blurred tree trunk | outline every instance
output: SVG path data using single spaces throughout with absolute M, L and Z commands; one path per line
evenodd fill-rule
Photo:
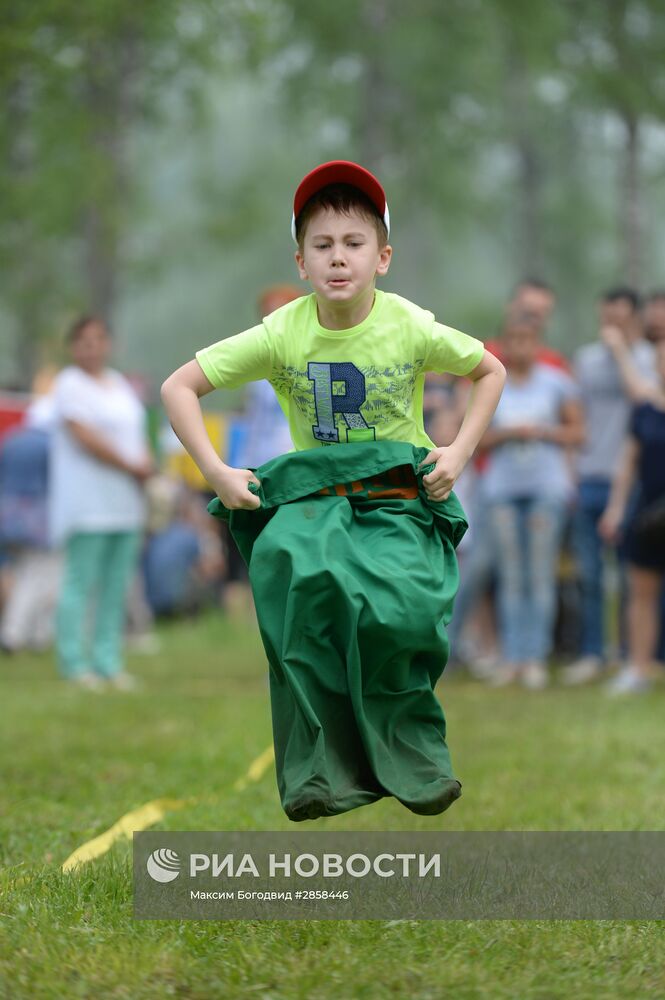
M 640 287 L 642 272 L 643 239 L 640 196 L 639 147 L 640 143 L 639 122 L 635 115 L 628 113 L 622 117 L 625 133 L 625 141 L 622 173 L 619 198 L 620 232 L 622 241 L 620 256 L 623 274 L 627 282 L 634 287 Z
M 588 306 L 587 287 L 594 280 L 589 277 L 588 264 L 592 254 L 590 236 L 594 234 L 594 228 L 584 223 L 589 197 L 584 174 L 583 139 L 584 124 L 570 107 L 559 123 L 560 133 L 560 151 L 553 168 L 557 183 L 562 185 L 563 196 L 553 221 L 556 228 L 551 241 L 552 262 L 558 274 L 557 282 L 560 295 L 557 307 L 562 317 L 562 325 L 568 345 L 577 345 L 579 336 L 586 323 Z M 549 274 L 543 273 L 544 280 L 549 280 Z
M 30 213 L 18 202 L 10 208 L 5 223 L 7 250 L 10 257 L 22 263 L 15 276 L 14 315 L 16 326 L 15 356 L 20 386 L 26 390 L 29 386 L 38 362 L 38 341 L 41 330 L 44 276 L 41 272 L 37 234 Z M 7 144 L 5 164 L 9 183 L 21 188 L 30 183 L 30 175 L 34 166 L 33 149 L 26 112 L 28 106 L 26 77 L 15 79 L 8 89 L 5 107 Z
M 652 84 L 647 77 L 646 90 L 636 83 L 643 73 L 642 59 L 635 39 L 631 34 L 631 0 L 615 0 L 608 8 L 608 37 L 613 47 L 615 55 L 616 77 L 608 82 L 607 86 L 624 130 L 624 146 L 617 191 L 620 246 L 618 256 L 623 278 L 634 287 L 639 287 L 642 271 L 643 237 L 640 198 L 640 177 L 639 158 L 640 136 L 639 121 L 644 109 L 645 97 L 649 96 Z M 630 86 L 618 88 L 616 79 L 625 80 Z M 650 22 L 650 29 L 654 28 L 654 22 Z
M 117 288 L 117 270 L 118 258 L 116 237 L 113 224 L 107 215 L 110 205 L 104 208 L 95 202 L 87 206 L 84 212 L 83 233 L 83 254 L 89 309 L 93 314 L 102 317 L 107 323 L 111 323 Z
M 83 91 L 86 114 L 90 123 L 91 160 L 95 174 L 90 180 L 87 200 L 83 208 L 81 229 L 83 246 L 83 268 L 86 279 L 89 310 L 111 323 L 118 290 L 120 220 L 125 210 L 125 201 L 128 191 L 124 137 L 128 134 L 134 115 L 132 94 L 134 81 L 139 67 L 138 39 L 126 28 L 114 37 L 106 40 L 103 47 L 92 46 L 88 51 L 87 66 L 88 72 Z
M 518 245 L 515 256 L 515 262 L 521 274 L 540 274 L 543 266 L 542 223 L 542 211 L 541 206 L 543 175 L 537 140 L 533 130 L 530 106 L 531 81 L 523 58 L 515 39 L 510 38 L 507 47 L 506 72 L 507 113 L 517 161 L 517 227 Z
M 359 149 L 361 162 L 371 170 L 380 171 L 381 163 L 389 147 L 388 124 L 388 86 L 383 66 L 382 44 L 388 21 L 388 7 L 387 0 L 364 0 L 362 8 L 362 21 L 369 44 L 366 52 L 364 77 L 362 91 L 363 99 L 360 122 Z

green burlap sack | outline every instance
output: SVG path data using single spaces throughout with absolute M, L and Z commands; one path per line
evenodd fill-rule
M 261 509 L 228 511 L 217 497 L 207 509 L 225 520 L 248 566 L 262 639 L 268 657 L 277 779 L 283 808 L 292 821 L 337 814 L 391 795 L 415 813 L 442 813 L 460 794 L 460 785 L 453 775 L 447 746 L 445 717 L 433 690 L 449 656 L 446 630 L 459 580 L 455 549 L 468 525 L 454 493 L 443 503 L 430 502 L 425 495 L 421 479 L 433 466 L 419 467 L 428 451 L 403 442 L 372 442 L 313 449 L 278 457 L 256 470 Z

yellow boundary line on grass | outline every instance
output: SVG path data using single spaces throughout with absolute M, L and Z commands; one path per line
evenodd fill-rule
M 180 809 L 187 805 L 203 801 L 199 796 L 183 799 L 164 798 L 153 800 L 136 809 L 125 814 L 107 830 L 95 838 L 84 843 L 73 852 L 62 865 L 62 871 L 67 872 L 106 853 L 116 841 L 122 837 L 131 838 L 133 832 L 143 830 L 153 825 L 163 818 L 166 813 Z M 233 784 L 234 791 L 243 791 L 249 784 L 259 781 L 274 759 L 273 747 L 269 746 L 251 763 L 246 773 Z
M 271 744 L 252 762 L 245 775 L 236 781 L 233 787 L 235 791 L 243 791 L 249 784 L 259 781 L 266 770 L 274 761 L 274 750 Z

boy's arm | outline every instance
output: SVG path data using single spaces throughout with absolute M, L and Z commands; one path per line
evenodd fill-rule
M 173 430 L 200 470 L 205 479 L 218 495 L 228 509 L 254 509 L 260 506 L 259 497 L 251 493 L 247 487 L 251 481 L 259 486 L 259 482 L 249 470 L 235 469 L 226 465 L 215 450 L 206 431 L 199 399 L 214 389 L 198 362 L 193 359 L 169 376 L 161 387 L 161 398 Z
M 500 398 L 506 376 L 504 365 L 486 349 L 480 362 L 467 376 L 473 383 L 465 416 L 456 438 L 450 446 L 432 450 L 422 464 L 437 462 L 434 471 L 422 478 L 429 498 L 436 501 L 445 500 L 449 495 L 456 480 L 471 457 L 490 422 Z

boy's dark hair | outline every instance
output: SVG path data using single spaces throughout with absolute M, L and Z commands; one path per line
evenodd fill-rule
M 645 304 L 657 301 L 665 301 L 665 288 L 661 289 L 657 289 L 653 290 L 646 295 L 644 302 Z
M 108 333 L 108 327 L 101 317 L 93 314 L 87 314 L 79 317 L 71 324 L 67 332 L 66 339 L 66 343 L 70 345 L 76 342 L 84 330 L 90 325 L 95 324 L 102 326 Z
M 641 304 L 641 298 L 637 290 L 630 286 L 614 286 L 604 292 L 601 296 L 601 301 L 607 303 L 621 300 L 625 300 L 630 302 L 634 312 L 640 308 Z
M 296 220 L 296 237 L 301 251 L 307 225 L 314 212 L 321 208 L 330 209 L 336 213 L 348 215 L 353 211 L 372 222 L 376 230 L 379 247 L 383 248 L 388 242 L 388 234 L 385 224 L 373 202 L 361 191 L 352 185 L 340 183 L 329 185 L 321 189 L 307 201 Z

